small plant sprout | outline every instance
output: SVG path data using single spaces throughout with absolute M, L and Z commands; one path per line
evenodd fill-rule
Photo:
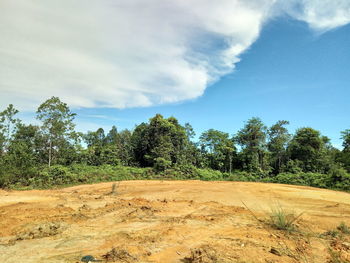
M 112 184 L 112 188 L 110 194 L 111 195 L 117 195 L 118 194 L 118 190 L 120 183 L 119 181 L 118 183 L 114 183 Z

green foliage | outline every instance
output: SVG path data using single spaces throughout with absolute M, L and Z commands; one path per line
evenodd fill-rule
M 343 165 L 346 170 L 350 173 L 350 129 L 348 129 L 346 130 L 341 132 L 341 137 L 343 140 L 343 150 L 339 153 L 338 153 L 336 157 L 339 162 Z
M 219 171 L 210 169 L 198 169 L 197 171 L 199 179 L 206 181 L 216 181 L 223 180 L 224 178 L 224 174 Z
M 344 149 L 342 151 L 331 146 L 329 139 L 312 128 L 300 128 L 292 138 L 287 129 L 288 121 L 279 121 L 268 129 L 259 118 L 251 118 L 233 138 L 227 133 L 213 129 L 203 132 L 197 142 L 193 141 L 195 134 L 193 127 L 187 122 L 183 127 L 175 117 L 165 118 L 158 113 L 146 123 L 138 124 L 134 130 L 119 130 L 114 125 L 107 134 L 102 128 L 83 134 L 76 132 L 74 122 L 75 114 L 71 112 L 67 104 L 56 97 L 52 97 L 40 105 L 37 111 L 37 119 L 41 121 L 40 126 L 23 124 L 16 117 L 17 111 L 12 104 L 0 113 L 0 187 L 52 187 L 56 185 L 65 185 L 115 180 L 144 179 L 185 179 L 271 182 L 304 185 L 350 191 L 350 129 L 343 131 L 342 136 Z
M 257 176 L 245 171 L 234 171 L 233 173 L 229 174 L 227 174 L 226 178 L 225 176 L 225 180 L 232 181 L 252 182 L 257 181 Z
M 233 140 L 229 138 L 229 134 L 214 129 L 210 129 L 210 130 L 203 132 L 200 138 L 200 142 L 201 149 L 204 155 L 206 163 L 208 168 L 219 170 L 223 172 L 231 172 L 232 170 L 233 160 L 236 155 L 236 149 Z
M 341 179 L 334 179 L 334 175 L 330 174 L 310 173 L 281 173 L 276 176 L 266 178 L 262 181 L 269 182 L 287 184 L 301 185 L 308 186 L 323 188 L 328 188 L 349 191 L 350 189 L 350 175 L 341 173 L 342 175 Z
M 286 184 L 290 184 L 301 185 L 318 187 L 325 188 L 327 187 L 329 180 L 329 176 L 323 174 L 313 173 L 300 173 L 296 174 L 288 173 L 281 173 L 276 176 L 267 179 L 266 181 L 270 182 Z
M 66 147 L 70 145 L 72 141 L 77 141 L 77 137 L 74 131 L 75 126 L 73 122 L 76 114 L 71 112 L 67 104 L 60 101 L 59 97 L 52 97 L 44 102 L 38 107 L 37 114 L 37 119 L 43 122 L 41 127 L 43 138 L 45 142 L 44 150 L 46 153 L 49 166 L 56 161 L 57 164 L 57 158 L 62 158 L 62 154 Z
M 106 145 L 106 139 L 104 131 L 101 127 L 94 132 L 89 131 L 88 133 L 84 135 L 84 139 L 88 147 L 95 147 L 97 146 L 102 147 Z
M 343 139 L 343 143 L 344 151 L 350 151 L 350 129 L 348 129 L 346 130 L 341 132 L 341 138 Z
M 171 167 L 171 161 L 165 159 L 161 157 L 159 157 L 154 159 L 154 168 L 156 172 L 163 172 L 167 169 Z
M 186 131 L 184 127 L 179 124 L 176 118 L 172 117 L 165 119 L 162 115 L 158 114 L 155 117 L 151 118 L 148 124 L 144 123 L 137 126 L 131 138 L 131 142 L 135 156 L 135 160 L 142 166 L 147 167 L 152 167 L 156 165 L 155 163 L 157 158 L 161 158 L 174 164 L 183 162 L 185 158 L 184 154 L 184 150 L 187 143 Z
M 267 151 L 266 139 L 267 135 L 267 128 L 259 118 L 252 118 L 248 120 L 243 129 L 238 132 L 235 139 L 242 148 L 242 152 L 240 154 L 241 161 L 243 166 L 243 170 L 245 170 L 255 174 L 259 176 L 260 178 L 265 176 L 269 173 L 270 169 L 268 162 L 269 154 Z
M 281 120 L 283 121 L 279 121 L 271 127 L 270 127 L 268 131 L 269 141 L 267 145 L 268 149 L 269 150 L 271 154 L 270 161 L 272 166 L 274 170 L 274 174 L 278 174 L 281 170 L 282 166 L 285 162 L 287 159 L 287 149 L 288 143 L 291 137 L 291 136 L 288 132 L 288 131 L 284 126 L 289 124 L 289 122 L 287 121 Z
M 278 207 L 274 209 L 273 208 L 269 216 L 269 223 L 270 225 L 278 230 L 281 230 L 291 232 L 295 231 L 296 229 L 295 223 L 301 215 L 297 215 L 293 212 L 288 212 L 284 209 L 282 207 Z
M 11 104 L 9 104 L 9 105 L 4 111 L 0 112 L 0 154 L 4 153 L 3 152 L 8 150 L 9 144 L 10 144 L 17 129 L 17 127 L 20 123 L 19 119 L 15 118 L 15 115 L 17 115 L 19 111 Z
M 105 165 L 99 166 L 76 165 L 68 166 L 64 166 L 56 165 L 49 168 L 47 167 L 37 172 L 36 176 L 30 178 L 27 185 L 31 187 L 38 188 L 48 188 L 56 186 L 63 186 L 79 184 L 94 183 L 108 181 L 133 180 L 138 179 L 147 179 L 147 173 L 150 169 L 129 167 Z
M 321 136 L 320 132 L 311 128 L 302 128 L 297 130 L 297 131 L 290 143 L 288 149 L 291 159 L 299 161 L 301 167 L 304 172 L 308 172 L 325 173 L 329 165 L 329 160 L 327 160 L 327 152 L 328 150 L 327 145 L 330 140 L 326 137 Z
M 303 172 L 302 165 L 302 161 L 296 160 L 290 160 L 281 166 L 281 171 L 279 172 L 287 173 L 291 173 L 296 174 L 301 173 Z
M 329 177 L 329 185 L 334 188 L 339 189 L 350 191 L 350 174 L 348 174 L 346 170 L 340 167 L 334 166 L 333 166 L 328 173 Z

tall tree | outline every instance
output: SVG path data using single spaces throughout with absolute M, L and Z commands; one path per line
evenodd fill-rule
M 205 155 L 208 161 L 209 168 L 220 170 L 224 172 L 230 172 L 231 174 L 232 169 L 233 157 L 236 152 L 236 149 L 234 145 L 233 140 L 229 138 L 229 134 L 227 133 L 212 129 L 208 129 L 210 130 L 203 132 L 200 138 L 200 142 L 201 148 Z
M 187 137 L 185 128 L 179 124 L 176 118 L 172 117 L 165 119 L 162 115 L 158 114 L 149 120 L 149 124 L 143 123 L 137 126 L 134 131 L 131 140 L 133 150 L 135 158 L 141 166 L 154 166 L 158 159 L 158 161 L 170 163 L 181 163 L 184 159 L 184 150 Z
M 62 102 L 58 97 L 51 97 L 39 106 L 37 113 L 37 119 L 43 122 L 41 127 L 43 135 L 44 135 L 47 147 L 47 157 L 49 168 L 52 163 L 59 155 L 62 148 L 66 146 L 69 142 L 75 138 L 75 132 L 74 130 L 75 126 L 73 122 L 76 114 L 71 112 L 67 104 Z
M 133 161 L 134 165 L 137 165 L 143 167 L 149 166 L 149 164 L 145 157 L 146 155 L 149 151 L 150 146 L 148 141 L 149 137 L 148 124 L 144 122 L 138 125 L 137 125 L 132 134 L 130 141 L 133 154 Z
M 341 137 L 343 141 L 343 148 L 344 146 L 343 150 L 346 151 L 350 151 L 350 129 L 348 129 L 346 130 L 341 132 Z
M 269 128 L 268 133 L 269 140 L 267 145 L 269 150 L 271 154 L 271 158 L 272 166 L 274 169 L 274 173 L 277 174 L 281 171 L 281 166 L 286 162 L 287 158 L 287 147 L 290 140 L 291 136 L 288 132 L 288 129 L 284 127 L 289 124 L 289 122 L 284 120 L 281 120 Z
M 118 155 L 120 160 L 123 165 L 131 165 L 132 163 L 132 155 L 131 140 L 132 134 L 130 130 L 125 129 L 118 133 L 118 145 L 117 143 L 118 151 Z
M 337 159 L 342 163 L 346 170 L 350 173 L 350 129 L 348 129 L 346 130 L 341 132 L 341 138 L 343 141 L 343 150 L 338 154 L 338 158 Z
M 243 168 L 251 172 L 261 174 L 259 175 L 264 175 L 268 172 L 270 168 L 268 164 L 268 153 L 266 149 L 266 145 L 267 127 L 263 123 L 260 118 L 255 117 L 248 120 L 243 129 L 238 132 L 236 136 L 236 140 L 241 147 L 242 147 L 242 151 L 241 155 L 243 160 Z
M 106 144 L 106 137 L 103 128 L 98 128 L 96 131 L 92 132 L 93 131 L 88 131 L 87 134 L 84 135 L 84 139 L 86 143 L 89 147 L 94 146 L 102 147 L 103 146 Z
M 9 105 L 4 111 L 0 112 L 0 153 L 4 151 L 7 151 L 11 140 L 14 133 L 16 132 L 17 126 L 20 122 L 19 118 L 15 118 L 15 115 L 20 111 L 16 110 L 12 104 L 9 104 Z
M 118 132 L 117 127 L 113 125 L 111 129 L 108 133 L 105 138 L 106 144 L 113 144 L 117 145 L 119 142 L 119 138 L 120 140 Z
M 325 136 L 321 136 L 320 132 L 311 128 L 307 127 L 305 128 L 301 128 L 297 130 L 289 145 L 288 150 L 290 154 L 290 158 L 293 160 L 297 160 L 302 166 L 303 172 L 325 172 L 329 163 L 330 162 L 326 160 L 327 156 L 327 147 L 329 143 L 329 139 Z

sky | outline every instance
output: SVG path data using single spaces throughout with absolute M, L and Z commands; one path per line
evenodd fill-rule
M 78 114 L 76 119 L 77 129 L 84 132 L 102 127 L 107 131 L 114 124 L 120 129 L 133 127 L 158 113 L 168 116 L 175 116 L 183 123 L 190 122 L 198 135 L 211 127 L 234 135 L 250 117 L 259 117 L 269 126 L 282 119 L 290 121 L 289 129 L 292 133 L 298 128 L 308 126 L 315 128 L 330 138 L 336 147 L 341 148 L 340 131 L 350 128 L 350 111 L 349 107 L 350 89 L 350 0 L 344 0 L 176 0 L 120 0 L 78 1 L 28 0 L 5 0 L 0 2 L 0 110 L 12 102 L 21 112 L 20 117 L 28 122 L 34 122 L 34 112 L 40 103 L 52 96 L 58 96 Z

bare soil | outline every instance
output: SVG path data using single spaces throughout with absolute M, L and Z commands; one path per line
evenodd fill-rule
M 92 255 L 103 262 L 149 262 L 170 263 L 255 262 L 350 262 L 350 235 L 344 234 L 336 235 L 332 232 L 342 221 L 350 226 L 350 194 L 346 193 L 308 187 L 272 184 L 232 182 L 172 181 L 126 181 L 113 188 L 113 183 L 77 186 L 58 190 L 8 191 L 0 191 L 0 262 L 14 263 L 21 262 L 35 263 L 68 262 L 77 263 L 84 255 Z M 295 223 L 297 231 L 291 232 L 276 229 L 268 223 L 271 210 L 281 208 L 300 216 Z

